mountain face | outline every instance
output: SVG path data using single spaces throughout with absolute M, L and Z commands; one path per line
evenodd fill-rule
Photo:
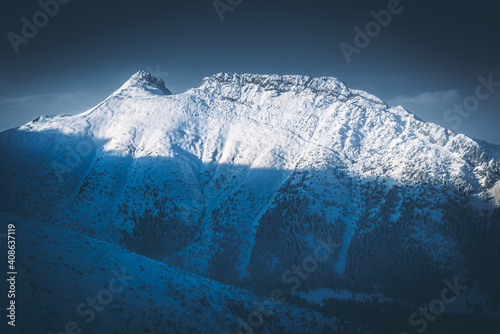
M 75 116 L 40 116 L 24 126 L 1 133 L 0 210 L 111 243 L 157 260 L 218 281 L 258 292 L 269 292 L 275 287 L 289 288 L 293 277 L 284 277 L 288 270 L 312 254 L 319 242 L 337 244 L 331 260 L 322 263 L 297 289 L 338 288 L 369 292 L 376 290 L 399 300 L 417 300 L 435 295 L 445 277 L 457 276 L 477 280 L 494 296 L 500 297 L 496 282 L 500 276 L 495 264 L 500 258 L 500 213 L 500 147 L 449 131 L 435 124 L 425 122 L 401 107 L 390 108 L 381 100 L 365 92 L 349 88 L 338 79 L 325 77 L 218 74 L 204 79 L 201 86 L 173 96 L 160 80 L 141 70 L 103 102 L 91 110 Z

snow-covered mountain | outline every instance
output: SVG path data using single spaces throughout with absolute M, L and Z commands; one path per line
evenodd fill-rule
M 476 255 L 467 253 L 472 248 L 468 233 L 481 218 L 477 233 L 496 235 L 487 229 L 497 220 L 500 201 L 500 147 L 459 134 L 420 119 L 402 107 L 390 108 L 381 100 L 365 92 L 348 88 L 341 80 L 325 77 L 218 74 L 204 79 L 201 86 L 173 96 L 160 80 L 141 70 L 132 76 L 122 87 L 93 109 L 75 116 L 40 116 L 24 126 L 0 133 L 0 155 L 3 161 L 0 172 L 1 210 L 103 240 L 225 283 L 266 290 L 282 283 L 282 273 L 312 254 L 318 241 L 327 240 L 338 244 L 334 261 L 320 264 L 320 269 L 301 288 L 359 284 L 359 278 L 369 277 L 362 289 L 377 285 L 387 288 L 387 293 L 399 296 L 409 289 L 420 291 L 446 273 L 476 278 L 470 265 Z M 150 221 L 168 227 L 152 242 Z M 485 240 L 484 245 L 495 245 L 493 240 Z M 387 278 L 388 267 L 396 272 Z

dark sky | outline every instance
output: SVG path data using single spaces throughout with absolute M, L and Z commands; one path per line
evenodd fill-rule
M 211 0 L 169 1 L 142 0 L 138 1 L 72 0 L 60 6 L 59 11 L 44 24 L 42 15 L 35 15 L 42 9 L 37 0 L 17 0 L 3 3 L 0 17 L 2 38 L 0 44 L 0 130 L 22 125 L 41 114 L 72 114 L 85 111 L 103 100 L 140 68 L 147 69 L 165 80 L 168 88 L 175 94 L 200 85 L 202 78 L 220 72 L 237 72 L 271 74 L 303 74 L 313 76 L 332 76 L 342 79 L 349 87 L 368 91 L 392 105 L 401 104 L 422 118 L 474 137 L 500 144 L 500 1 L 494 0 L 462 1 L 401 0 L 399 7 L 393 7 L 393 1 L 341 0 L 318 1 L 222 0 L 218 2 L 233 9 L 224 13 L 222 22 Z M 374 19 L 370 13 L 389 9 L 394 10 L 389 24 L 372 33 L 369 44 L 351 56 L 351 63 L 347 62 L 339 45 L 343 42 L 355 46 L 355 26 L 365 31 L 365 25 Z M 32 23 L 34 14 L 39 21 L 38 33 L 19 45 L 17 54 L 9 39 L 9 32 L 22 37 L 23 17 Z M 479 76 L 499 83 L 479 90 L 482 101 L 475 98 Z M 452 106 L 469 103 L 471 111 L 460 112 Z M 41 0 L 50 4 L 56 0 Z

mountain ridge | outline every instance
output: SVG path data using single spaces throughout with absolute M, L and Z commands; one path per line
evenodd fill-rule
M 463 265 L 468 251 L 452 232 L 460 217 L 454 215 L 466 204 L 474 209 L 494 211 L 500 203 L 500 152 L 497 147 L 422 121 L 401 107 L 391 108 L 368 93 L 350 89 L 338 79 L 301 76 L 282 76 L 219 74 L 204 79 L 201 86 L 180 94 L 166 94 L 159 80 L 144 72 L 138 72 L 118 90 L 96 107 L 79 115 L 42 117 L 15 130 L 0 133 L 0 154 L 7 163 L 1 167 L 0 177 L 2 210 L 45 222 L 127 247 L 156 254 L 160 260 L 232 285 L 247 284 L 265 286 L 279 283 L 281 273 L 311 253 L 316 238 L 329 237 L 341 244 L 334 263 L 326 264 L 317 280 L 321 286 L 350 283 L 355 275 L 368 275 L 354 265 L 360 258 L 360 240 L 376 232 L 368 242 L 378 242 L 378 235 L 389 234 L 396 248 L 404 240 L 409 245 L 395 249 L 392 261 L 406 256 L 430 272 L 441 267 L 464 275 L 467 271 Z M 165 232 L 165 250 L 158 252 L 134 241 L 134 235 L 141 235 L 152 220 L 171 226 L 171 232 Z M 474 212 L 464 211 L 465 228 L 473 228 Z M 396 284 L 387 277 L 372 275 L 379 285 Z M 411 279 L 398 284 L 421 284 Z

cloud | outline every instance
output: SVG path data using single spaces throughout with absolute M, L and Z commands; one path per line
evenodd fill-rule
M 36 94 L 14 97 L 0 98 L 0 131 L 25 124 L 34 118 L 40 115 L 75 114 L 82 112 L 95 105 L 95 97 L 86 92 L 73 92 L 71 93 Z
M 29 95 L 20 97 L 12 98 L 0 98 L 0 104 L 5 105 L 13 105 L 29 101 L 30 100 L 31 100 L 43 97 L 45 95 L 41 95 L 40 94 L 36 95 Z
M 77 100 L 90 95 L 89 93 L 83 92 L 76 93 L 70 93 L 48 94 L 36 94 L 10 98 L 0 98 L 0 105 L 7 105 L 11 106 L 20 105 L 26 105 L 34 103 L 50 103 L 51 101 L 55 101 L 60 102 Z
M 400 105 L 406 108 L 410 108 L 410 106 L 418 107 L 419 109 L 425 107 L 430 107 L 435 108 L 444 104 L 448 108 L 454 103 L 462 99 L 457 89 L 442 91 L 429 92 L 425 92 L 419 95 L 411 97 L 411 96 L 400 95 L 388 101 L 389 106 L 396 106 Z
M 415 96 L 400 95 L 386 102 L 392 107 L 397 106 L 402 106 L 422 119 L 436 123 L 442 123 L 442 116 L 445 111 L 450 108 L 456 103 L 460 103 L 463 99 L 458 90 L 452 88 L 452 90 L 428 92 L 425 92 Z

